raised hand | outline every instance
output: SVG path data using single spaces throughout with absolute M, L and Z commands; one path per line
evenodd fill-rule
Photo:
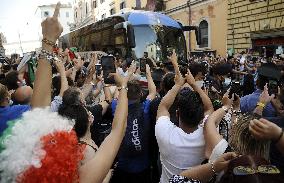
M 229 98 L 229 96 L 230 88 L 224 95 L 222 99 L 222 103 L 224 107 L 225 106 L 229 108 L 232 106 L 233 102 L 234 95 L 233 93 L 232 98 Z
M 146 66 L 146 73 L 147 75 L 151 75 L 151 70 L 149 65 L 147 63 Z
M 78 58 L 79 59 L 74 59 L 74 62 L 75 68 L 77 71 L 81 69 L 83 67 L 84 61 Z
M 274 94 L 270 95 L 269 96 L 268 88 L 268 84 L 266 84 L 262 93 L 259 98 L 259 102 L 264 104 L 265 105 L 269 103 L 269 101 L 270 103 L 272 99 L 276 97 L 275 96 Z
M 43 38 L 44 38 L 55 43 L 63 31 L 63 29 L 61 25 L 58 20 L 58 17 L 60 9 L 61 4 L 58 2 L 55 9 L 53 16 L 51 17 L 46 18 L 41 24 L 42 28 L 42 32 Z
M 175 84 L 181 86 L 182 87 L 185 83 L 185 78 L 183 78 L 181 74 L 176 74 L 175 77 L 174 82 L 175 80 Z
M 234 99 L 233 104 L 233 109 L 235 110 L 239 110 L 240 108 L 240 98 L 237 94 L 233 94 L 233 97 L 232 98 Z
M 196 83 L 195 79 L 191 73 L 189 69 L 188 68 L 188 72 L 185 76 L 187 83 L 191 86 L 195 84 Z
M 237 156 L 237 154 L 233 152 L 229 152 L 231 153 L 226 153 L 222 155 L 217 159 L 216 160 L 214 163 L 214 168 L 216 172 L 220 172 L 226 169 L 227 169 L 228 166 L 230 161 L 236 158 Z
M 133 61 L 128 69 L 128 75 L 132 76 L 135 72 L 136 70 L 136 65 L 134 61 Z M 146 66 L 146 68 L 147 68 L 147 67 Z
M 276 140 L 282 132 L 282 130 L 280 127 L 273 123 L 265 119 L 261 119 L 259 120 L 255 119 L 251 121 L 249 125 L 249 130 L 253 136 L 257 139 L 266 140 Z
M 58 72 L 61 74 L 65 72 L 65 68 L 63 62 L 59 60 L 57 61 L 54 62 L 54 63 Z
M 173 50 L 173 52 L 171 56 L 167 58 L 172 62 L 172 63 L 174 67 L 177 66 L 178 66 L 178 60 L 175 50 Z

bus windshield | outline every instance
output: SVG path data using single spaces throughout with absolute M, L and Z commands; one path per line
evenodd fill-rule
M 135 38 L 136 43 L 136 47 L 132 49 L 132 55 L 137 57 L 135 59 L 143 58 L 144 52 L 148 52 L 148 56 L 153 59 L 159 62 L 163 62 L 167 60 L 167 57 L 172 50 L 175 49 L 179 59 L 185 61 L 186 59 L 186 45 L 184 36 L 182 30 L 177 28 L 160 25 L 140 25 L 138 26 L 134 26 Z

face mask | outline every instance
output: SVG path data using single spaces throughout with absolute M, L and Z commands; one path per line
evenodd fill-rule
M 231 79 L 229 78 L 225 78 L 225 81 L 223 82 L 223 86 L 229 86 L 231 82 Z
M 196 81 L 197 86 L 200 88 L 202 88 L 202 87 L 204 83 L 204 81 Z

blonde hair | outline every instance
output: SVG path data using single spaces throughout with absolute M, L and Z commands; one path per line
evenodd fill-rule
M 0 106 L 5 100 L 5 98 L 9 96 L 8 90 L 6 86 L 0 83 Z
M 240 114 L 237 118 L 235 123 L 234 123 L 230 132 L 230 136 L 229 143 L 232 149 L 237 153 L 243 155 L 248 155 L 260 157 L 264 158 L 267 160 L 269 159 L 270 141 L 268 140 L 258 140 L 253 137 L 249 131 L 249 122 L 255 118 L 252 114 Z

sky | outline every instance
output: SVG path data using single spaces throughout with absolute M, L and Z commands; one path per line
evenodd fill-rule
M 8 43 L 15 42 L 19 42 L 19 40 L 23 41 L 38 40 L 40 33 L 41 35 L 40 29 L 40 25 L 41 21 L 40 17 L 36 16 L 37 8 L 40 5 L 57 3 L 59 0 L 0 0 L 0 32 L 2 32 L 6 38 Z M 72 2 L 71 0 L 61 0 L 61 3 Z

